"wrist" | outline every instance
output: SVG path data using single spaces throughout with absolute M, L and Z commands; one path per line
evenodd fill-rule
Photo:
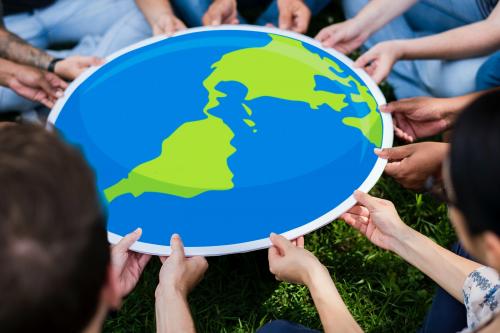
M 410 227 L 404 225 L 404 227 L 397 238 L 393 238 L 389 243 L 389 250 L 394 253 L 404 258 L 407 253 L 411 249 L 418 238 L 419 233 Z
M 411 59 L 411 55 L 409 54 L 408 41 L 406 40 L 392 40 L 394 41 L 389 41 L 386 43 L 390 43 L 394 54 L 396 59 L 399 60 L 404 60 Z
M 326 279 L 331 280 L 330 275 L 326 267 L 320 262 L 316 258 L 316 261 L 305 270 L 305 275 L 303 278 L 303 282 L 308 288 L 311 292 L 315 289 L 321 289 L 321 284 Z
M 52 73 L 56 73 L 56 67 L 58 63 L 64 60 L 63 58 L 53 58 L 49 63 L 46 69 L 47 71 Z
M 176 286 L 172 284 L 164 283 L 160 282 L 157 287 L 155 291 L 155 297 L 158 302 L 158 300 L 173 299 L 187 299 L 187 295 L 188 293 L 182 288 Z

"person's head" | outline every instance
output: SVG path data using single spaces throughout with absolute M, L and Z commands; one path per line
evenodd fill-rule
M 117 306 L 120 300 L 116 293 L 113 278 L 109 271 L 110 256 L 105 227 L 105 222 L 96 188 L 93 174 L 79 153 L 58 139 L 56 135 L 38 127 L 24 125 L 0 124 L 0 332 L 80 332 L 86 328 L 103 308 Z
M 500 207 L 500 92 L 494 92 L 481 97 L 473 103 L 458 117 L 453 131 L 449 158 L 444 167 L 445 183 L 450 198 L 449 213 L 458 235 L 464 246 L 471 254 L 486 264 L 500 271 L 500 219 L 498 211 Z

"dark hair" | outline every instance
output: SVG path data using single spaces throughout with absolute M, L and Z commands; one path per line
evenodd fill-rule
M 110 254 L 106 236 L 105 224 L 100 205 L 93 174 L 77 151 L 65 144 L 54 134 L 36 126 L 0 124 L 0 332 L 80 332 L 87 326 L 96 312 L 102 288 L 106 280 Z
M 496 209 L 500 199 L 500 90 L 486 94 L 479 98 L 464 110 L 457 120 L 452 135 L 450 157 L 450 171 L 451 181 L 455 196 L 456 207 L 464 214 L 469 232 L 473 235 L 477 235 L 487 231 L 493 232 L 500 236 L 500 219 Z

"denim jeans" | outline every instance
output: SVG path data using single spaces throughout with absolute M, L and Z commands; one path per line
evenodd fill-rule
M 77 44 L 73 49 L 57 51 L 46 50 L 52 55 L 58 57 L 65 57 L 73 55 L 92 55 L 103 57 L 129 45 L 151 36 L 151 30 L 142 14 L 133 0 L 59 0 L 52 5 L 45 8 L 28 13 L 22 13 L 6 16 L 4 19 L 6 28 L 32 45 L 45 50 L 53 44 Z M 0 111 L 26 111 L 34 108 L 36 104 L 19 96 L 9 89 L 0 87 Z
M 476 90 L 475 78 L 478 70 L 488 57 L 479 57 L 477 58 L 450 61 L 444 60 L 427 60 L 399 61 L 394 67 L 392 72 L 388 78 L 388 82 L 393 86 L 395 94 L 398 99 L 419 96 L 426 96 L 449 97 L 467 94 Z M 363 46 L 367 49 L 382 41 L 398 39 L 411 39 L 435 34 L 469 24 L 480 21 L 485 19 L 478 6 L 476 0 L 420 0 L 417 4 L 382 28 L 370 37 Z M 347 18 L 353 18 L 370 0 L 342 0 L 344 11 Z
M 184 21 L 190 27 L 202 25 L 202 18 L 213 0 L 172 0 L 172 3 L 177 13 Z M 244 1 L 240 0 L 239 5 L 246 7 L 251 6 L 253 2 L 268 2 L 270 3 L 266 10 L 260 15 L 255 23 L 258 25 L 265 25 L 270 23 L 278 27 L 279 13 L 277 4 L 277 0 L 270 1 L 260 0 L 248 0 Z M 323 9 L 331 0 L 305 0 L 305 2 L 309 7 L 314 15 Z M 247 23 L 245 19 L 240 16 L 239 19 L 242 24 Z
M 500 87 L 500 52 L 496 52 L 482 65 L 478 71 L 476 78 L 476 90 L 484 90 L 493 88 Z
M 256 333 L 319 333 L 319 331 L 311 329 L 295 323 L 283 320 L 276 320 L 270 322 L 266 324 L 256 331 Z

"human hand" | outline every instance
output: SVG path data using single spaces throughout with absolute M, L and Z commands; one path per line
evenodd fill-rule
M 72 56 L 60 61 L 55 64 L 54 72 L 61 77 L 67 80 L 72 81 L 77 77 L 84 71 L 89 68 L 93 66 L 98 66 L 103 64 L 104 60 L 96 57 L 84 56 Z
M 278 0 L 279 18 L 279 29 L 289 30 L 300 33 L 305 33 L 307 31 L 311 17 L 311 12 L 307 6 L 302 0 Z
M 392 41 L 380 42 L 358 58 L 355 62 L 355 66 L 364 69 L 372 78 L 377 84 L 384 80 L 390 73 L 395 63 L 403 57 L 403 52 L 399 41 L 396 40 Z
M 405 224 L 400 218 L 392 202 L 386 200 L 373 197 L 358 190 L 353 194 L 358 203 L 345 213 L 341 217 L 346 223 L 358 230 L 371 242 L 375 245 L 383 249 L 394 251 L 396 244 L 402 242 L 411 236 L 412 229 Z
M 393 118 L 396 136 L 408 142 L 412 142 L 416 139 L 435 135 L 449 129 L 453 123 L 455 114 L 459 111 L 459 107 L 455 107 L 453 98 L 416 97 L 412 98 L 404 99 L 381 106 L 380 109 L 383 112 L 391 113 Z
M 130 247 L 142 236 L 142 229 L 138 228 L 134 232 L 130 233 L 124 237 L 115 245 L 111 249 L 111 261 L 113 272 L 117 278 L 118 284 L 118 289 L 121 296 L 123 297 L 130 293 L 135 287 L 144 269 L 151 257 L 150 255 L 138 253 L 130 250 Z
M 363 29 L 363 26 L 354 19 L 350 19 L 343 22 L 331 25 L 322 29 L 316 36 L 315 39 L 322 43 L 324 47 L 333 48 L 344 54 L 348 54 L 359 48 L 369 37 L 369 33 L 367 29 Z
M 210 6 L 207 11 L 204 15 L 202 19 L 203 25 L 208 26 L 210 25 L 215 26 L 223 24 L 239 24 L 237 9 L 237 5 L 236 0 L 215 0 Z
M 381 158 L 387 159 L 388 162 L 385 168 L 385 173 L 392 177 L 404 187 L 413 190 L 421 190 L 425 187 L 425 182 L 431 175 L 437 179 L 441 179 L 441 167 L 448 151 L 448 144 L 437 142 L 423 142 L 391 148 L 385 148 L 381 150 L 376 150 L 375 153 Z
M 163 264 L 160 273 L 159 283 L 157 289 L 157 294 L 160 294 L 164 292 L 175 292 L 180 293 L 183 297 L 187 297 L 188 293 L 201 281 L 208 267 L 208 263 L 204 257 L 197 256 L 189 258 L 185 258 L 184 247 L 182 241 L 179 235 L 175 234 L 171 237 L 170 245 L 171 247 L 171 255 L 168 257 L 159 257 Z
M 52 108 L 58 98 L 62 97 L 65 89 L 67 88 L 68 84 L 56 75 L 33 67 L 15 64 L 13 64 L 13 68 L 9 76 L 6 81 L 8 87 L 21 96 L 34 101 L 41 103 L 47 107 Z
M 174 34 L 175 32 L 180 31 L 186 29 L 185 24 L 177 17 L 172 13 L 162 13 L 155 18 L 152 23 L 152 27 L 153 35 L 163 35 L 170 36 Z
M 324 267 L 314 255 L 304 248 L 304 237 L 299 237 L 298 239 L 291 242 L 282 236 L 272 233 L 270 239 L 273 245 L 269 248 L 268 252 L 269 268 L 271 273 L 274 274 L 277 280 L 285 281 L 293 283 L 298 283 L 308 285 L 312 282 L 314 272 L 325 269 Z

